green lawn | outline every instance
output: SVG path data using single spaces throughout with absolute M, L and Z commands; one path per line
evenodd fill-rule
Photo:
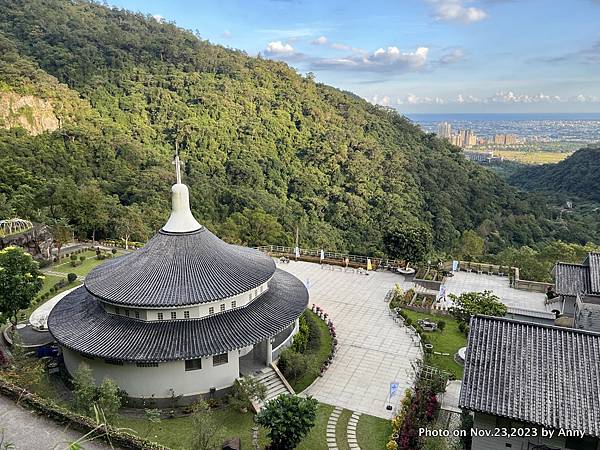
M 153 428 L 151 433 L 147 435 L 148 429 L 148 422 L 144 419 L 121 415 L 117 425 L 122 428 L 130 429 L 140 436 L 166 446 L 174 450 L 181 450 L 189 448 L 188 438 L 192 424 L 192 417 L 165 418 Z M 252 449 L 252 437 L 253 413 L 242 414 L 230 408 L 213 411 L 215 419 L 224 425 L 228 437 L 241 437 L 241 449 Z M 316 424 L 306 438 L 296 449 L 301 450 L 327 450 L 326 439 L 326 427 L 329 416 L 334 409 L 331 405 L 319 404 L 317 414 Z M 264 444 L 266 438 L 267 430 L 261 428 L 259 441 Z
M 328 450 L 327 446 L 326 431 L 328 419 L 334 408 L 335 407 L 325 404 L 319 404 L 317 412 L 317 417 L 315 425 L 307 436 L 295 450 Z
M 328 359 L 331 352 L 332 341 L 329 329 L 325 322 L 319 318 L 316 314 L 309 310 L 306 310 L 305 313 L 313 316 L 316 323 L 320 330 L 320 334 L 321 338 L 320 342 L 320 346 L 315 352 L 307 353 L 308 365 L 309 368 L 303 376 L 297 379 L 289 379 L 288 381 L 297 394 L 301 392 L 313 383 L 313 382 L 319 375 L 320 369 L 323 363 Z
M 88 274 L 92 269 L 111 259 L 100 260 L 96 259 L 96 256 L 94 252 L 85 252 L 76 256 L 87 256 L 86 260 L 82 262 L 77 260 L 78 265 L 72 268 L 70 260 L 55 266 L 51 267 L 51 270 L 67 274 L 72 272 L 80 276 L 84 276 Z M 114 256 L 119 256 L 123 253 L 118 253 Z
M 151 434 L 147 435 L 148 427 L 148 423 L 145 419 L 129 417 L 121 415 L 118 424 L 119 427 L 131 429 L 140 436 L 166 446 L 174 450 L 183 450 L 189 448 L 189 438 L 192 425 L 192 419 L 190 416 L 174 418 L 163 418 L 159 424 L 156 424 L 152 430 Z M 213 411 L 214 417 L 219 423 L 224 424 L 226 432 L 227 438 L 241 437 L 241 445 L 243 449 L 248 449 L 252 448 L 252 436 L 253 414 L 249 412 L 244 415 L 230 408 L 226 408 Z
M 336 440 L 337 446 L 339 450 L 350 450 L 347 437 L 347 430 L 348 422 L 352 415 L 352 411 L 344 409 L 340 415 L 337 422 L 336 427 Z
M 363 450 L 381 450 L 385 449 L 392 431 L 391 425 L 391 421 L 368 415 L 363 415 L 360 416 L 357 427 L 357 439 L 359 447 Z
M 450 354 L 447 356 L 431 354 L 428 358 L 428 363 L 434 366 L 452 373 L 458 380 L 462 379 L 463 373 L 463 366 L 457 363 L 454 359 L 455 353 L 462 347 L 466 346 L 467 340 L 465 335 L 458 328 L 458 322 L 450 316 L 437 316 L 430 313 L 429 314 L 403 309 L 403 312 L 415 322 L 421 319 L 429 319 L 436 322 L 442 319 L 446 324 L 444 331 L 426 332 L 426 333 L 433 347 L 433 352 L 448 353 Z

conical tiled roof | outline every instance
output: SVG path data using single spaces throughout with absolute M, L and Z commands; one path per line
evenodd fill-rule
M 269 280 L 275 272 L 275 263 L 270 257 L 257 250 L 227 244 L 204 227 L 196 231 L 187 233 L 169 233 L 162 230 L 158 233 L 142 248 L 134 252 L 103 264 L 95 269 L 86 277 L 85 286 L 95 296 L 110 303 L 127 306 L 155 308 L 184 306 L 208 302 L 226 298 L 254 289 Z

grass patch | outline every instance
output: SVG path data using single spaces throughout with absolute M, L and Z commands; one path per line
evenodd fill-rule
M 380 450 L 385 449 L 392 432 L 391 421 L 364 414 L 359 417 L 357 428 L 357 439 L 359 447 L 363 450 Z
M 334 407 L 330 405 L 319 403 L 317 411 L 317 418 L 314 426 L 306 437 L 295 450 L 328 450 L 326 434 L 327 424 L 329 417 L 333 411 Z
M 428 364 L 432 365 L 453 374 L 457 380 L 462 379 L 463 373 L 463 366 L 459 364 L 453 359 L 456 352 L 467 344 L 467 338 L 458 328 L 458 322 L 450 316 L 440 316 L 429 313 L 417 312 L 403 308 L 403 312 L 415 322 L 421 319 L 429 319 L 436 322 L 442 319 L 446 324 L 444 331 L 426 332 L 426 334 L 433 346 L 434 351 L 442 353 L 449 353 L 449 356 L 430 354 L 428 356 Z
M 314 313 L 310 310 L 306 310 L 303 314 L 307 317 L 308 320 L 313 320 L 318 328 L 320 337 L 320 344 L 318 348 L 314 350 L 308 350 L 305 354 L 307 359 L 308 367 L 307 371 L 301 376 L 295 379 L 287 379 L 297 394 L 301 392 L 313 383 L 315 379 L 319 376 L 321 366 L 328 359 L 331 352 L 332 344 L 332 339 L 327 324 Z
M 189 448 L 189 438 L 192 426 L 192 420 L 191 416 L 172 418 L 165 418 L 148 433 L 148 422 L 144 419 L 121 415 L 118 420 L 117 426 L 130 429 L 138 435 L 166 446 L 174 450 L 183 450 Z M 214 419 L 225 426 L 227 438 L 240 437 L 242 449 L 252 449 L 252 434 L 253 414 L 249 412 L 244 415 L 230 408 L 226 408 L 213 411 Z M 329 416 L 333 409 L 331 405 L 319 404 L 315 426 L 304 440 L 296 449 L 301 450 L 327 450 L 326 439 L 326 427 Z M 266 438 L 267 429 L 261 428 L 259 442 L 263 442 Z
M 352 415 L 352 411 L 344 409 L 340 415 L 337 422 L 336 427 L 336 440 L 337 446 L 339 450 L 350 450 L 347 437 L 347 428 L 349 420 Z
M 94 268 L 110 259 L 99 260 L 95 258 L 95 253 L 89 252 L 94 254 L 87 257 L 87 259 L 82 262 L 78 260 L 79 265 L 73 267 L 70 260 L 55 266 L 51 268 L 51 270 L 67 274 L 72 272 L 80 276 L 85 276 Z M 118 252 L 114 257 L 119 256 Z M 82 256 L 86 256 L 85 254 Z
M 132 417 L 121 415 L 118 420 L 118 426 L 124 428 L 128 428 L 132 430 L 140 436 L 156 442 L 175 450 L 182 450 L 190 448 L 189 438 L 192 430 L 192 420 L 191 416 L 172 418 L 163 418 L 161 422 L 153 427 L 152 431 L 148 435 L 148 423 L 145 419 Z M 226 408 L 213 411 L 213 416 L 217 422 L 223 424 L 226 431 L 227 438 L 240 437 L 242 448 L 252 448 L 252 437 L 253 413 L 242 414 L 237 411 L 230 408 Z

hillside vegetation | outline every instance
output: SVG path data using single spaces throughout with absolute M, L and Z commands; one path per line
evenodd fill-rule
M 581 148 L 568 158 L 556 164 L 549 164 L 534 168 L 524 168 L 513 174 L 510 178 L 511 182 L 526 189 L 542 191 L 553 193 L 561 193 L 588 200 L 600 202 L 600 147 Z
M 520 246 L 557 238 L 585 243 L 596 231 L 572 220 L 556 226 L 545 198 L 522 194 L 491 172 L 466 160 L 458 149 L 426 133 L 395 112 L 372 105 L 351 94 L 314 82 L 312 75 L 302 76 L 286 65 L 210 44 L 193 33 L 139 14 L 77 0 L 0 0 L 0 92 L 32 96 L 50 104 L 60 128 L 36 135 L 16 127 L 0 129 L 0 217 L 19 216 L 43 222 L 69 224 L 79 236 L 116 237 L 130 231 L 132 239 L 143 239 L 165 223 L 169 209 L 169 187 L 174 181 L 172 162 L 175 142 L 179 144 L 184 164 L 184 180 L 191 188 L 192 206 L 198 220 L 230 241 L 246 244 L 291 243 L 298 226 L 302 246 L 319 246 L 358 253 L 398 253 L 398 246 L 386 245 L 394 235 L 419 240 L 423 249 L 450 250 L 465 230 L 475 229 L 486 239 L 486 249 L 494 252 L 511 245 Z

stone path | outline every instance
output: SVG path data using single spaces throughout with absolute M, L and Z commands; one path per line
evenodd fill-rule
M 360 450 L 357 440 L 356 430 L 359 418 L 362 414 L 354 412 L 351 417 L 348 423 L 347 430 L 347 438 L 349 446 L 351 450 Z
M 326 432 L 327 439 L 327 443 L 328 449 L 333 450 L 338 450 L 336 439 L 336 426 L 340 415 L 343 408 L 335 407 L 330 416 L 327 425 L 327 434 Z
M 61 450 L 69 448 L 69 444 L 81 438 L 82 434 L 59 425 L 47 418 L 38 415 L 17 405 L 9 399 L 0 396 L 0 440 L 4 437 L 4 445 L 11 443 L 14 450 Z M 109 446 L 100 441 L 82 443 L 81 448 L 88 450 L 102 450 L 109 449 Z
M 394 411 L 385 409 L 389 402 L 390 382 L 398 382 L 398 392 L 404 392 L 413 382 L 412 364 L 423 355 L 421 348 L 413 343 L 411 337 L 390 317 L 388 305 L 384 300 L 387 293 L 397 283 L 404 284 L 404 277 L 390 272 L 371 272 L 367 275 L 322 269 L 320 265 L 301 262 L 290 262 L 290 264 L 278 264 L 279 268 L 290 272 L 309 285 L 310 302 L 322 306 L 336 326 L 338 349 L 331 367 L 308 388 L 304 392 L 322 402 L 350 410 L 387 419 L 392 417 Z M 391 403 L 393 408 L 397 407 L 402 395 L 397 395 Z

